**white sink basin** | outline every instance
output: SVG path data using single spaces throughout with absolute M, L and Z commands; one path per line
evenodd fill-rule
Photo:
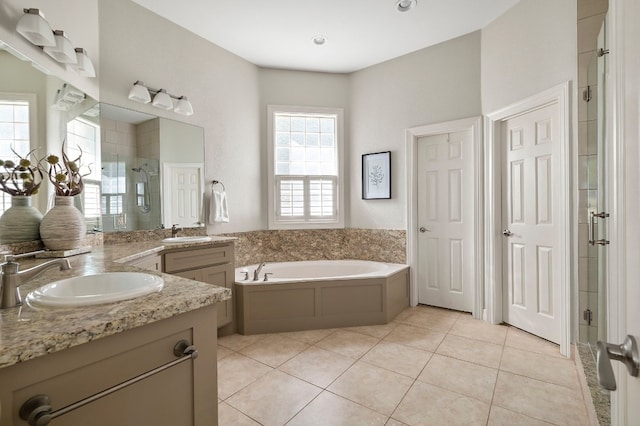
M 162 240 L 162 243 L 167 244 L 179 244 L 192 243 L 207 242 L 213 240 L 208 236 L 183 236 L 181 237 L 176 237 L 166 238 Z
M 163 287 L 164 281 L 161 277 L 147 273 L 129 272 L 113 272 L 69 278 L 57 281 L 43 286 L 29 293 L 26 298 L 27 304 L 34 305 L 61 307 L 69 307 L 93 305 L 120 301 L 134 298 L 160 291 Z

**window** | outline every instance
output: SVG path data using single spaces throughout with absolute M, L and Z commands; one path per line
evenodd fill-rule
M 100 229 L 101 214 L 100 191 L 101 169 L 100 146 L 100 129 L 98 125 L 88 120 L 79 117 L 72 120 L 67 123 L 67 138 L 65 150 L 71 159 L 77 158 L 82 153 L 81 165 L 83 173 L 90 170 L 89 174 L 83 177 L 84 189 L 82 193 L 82 209 L 89 229 L 96 227 Z
M 18 155 L 25 158 L 31 149 L 31 114 L 35 109 L 35 96 L 14 94 L 0 93 L 0 159 L 7 160 L 18 161 Z M 11 196 L 3 192 L 0 192 L 0 215 L 11 206 Z
M 342 109 L 313 108 L 269 106 L 269 229 L 304 228 L 332 228 L 344 226 L 343 201 L 341 188 L 342 150 Z

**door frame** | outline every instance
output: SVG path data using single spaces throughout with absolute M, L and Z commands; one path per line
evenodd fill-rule
M 468 118 L 410 128 L 406 130 L 406 149 L 407 209 L 407 257 L 410 268 L 410 305 L 415 307 L 418 303 L 417 269 L 418 261 L 418 169 L 417 146 L 419 138 L 448 133 L 471 130 L 474 153 L 474 198 L 473 202 L 475 250 L 476 256 L 472 259 L 473 263 L 475 281 L 471 286 L 473 293 L 473 310 L 472 315 L 476 318 L 480 318 L 483 310 L 483 259 L 482 222 L 483 218 L 482 201 L 483 176 L 482 169 L 482 116 Z
M 558 104 L 560 132 L 563 142 L 560 147 L 560 158 L 553 161 L 560 161 L 563 170 L 568 172 L 556 177 L 557 187 L 561 192 L 560 199 L 565 201 L 559 206 L 561 219 L 559 227 L 561 233 L 559 249 L 563 259 L 560 265 L 561 289 L 560 311 L 561 331 L 560 352 L 565 356 L 570 357 L 571 320 L 572 304 L 571 290 L 573 262 L 572 239 L 576 232 L 572 228 L 572 214 L 575 195 L 571 191 L 571 184 L 574 170 L 570 157 L 572 142 L 570 130 L 571 121 L 569 96 L 570 90 L 570 82 L 566 82 L 486 115 L 485 124 L 484 168 L 486 172 L 485 178 L 485 216 L 484 243 L 485 260 L 486 320 L 497 325 L 503 321 L 503 257 L 501 228 L 502 224 L 502 203 L 501 182 L 502 170 L 501 151 L 502 141 L 500 127 L 502 122 L 515 117 L 552 104 Z

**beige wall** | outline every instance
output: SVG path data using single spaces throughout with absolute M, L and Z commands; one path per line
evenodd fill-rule
M 101 101 L 204 127 L 205 139 L 204 161 L 206 181 L 217 179 L 225 184 L 228 194 L 231 223 L 209 226 L 209 232 L 233 232 L 263 228 L 262 210 L 256 200 L 261 200 L 261 159 L 258 98 L 258 67 L 127 0 L 111 0 L 99 3 L 100 49 L 101 53 L 100 82 Z M 141 80 L 153 88 L 164 88 L 172 94 L 187 96 L 193 105 L 195 114 L 187 117 L 128 100 L 126 95 L 135 80 Z
M 405 129 L 416 126 L 481 115 L 480 88 L 480 31 L 469 34 L 351 74 L 350 102 L 351 116 L 349 161 L 350 179 L 350 226 L 366 228 L 406 229 Z M 361 154 L 392 150 L 392 200 L 361 200 Z
M 522 0 L 482 30 L 481 52 L 482 108 L 483 113 L 491 113 L 527 97 L 568 81 L 573 83 L 572 90 L 575 90 L 577 60 L 576 59 L 576 0 Z

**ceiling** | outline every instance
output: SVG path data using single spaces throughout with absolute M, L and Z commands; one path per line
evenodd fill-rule
M 132 1 L 257 65 L 264 67 L 340 73 L 349 73 L 483 28 L 520 0 L 418 0 L 417 6 L 403 13 L 396 10 L 396 0 L 136 0 Z M 319 46 L 314 44 L 313 39 L 319 35 L 326 37 L 326 44 Z

